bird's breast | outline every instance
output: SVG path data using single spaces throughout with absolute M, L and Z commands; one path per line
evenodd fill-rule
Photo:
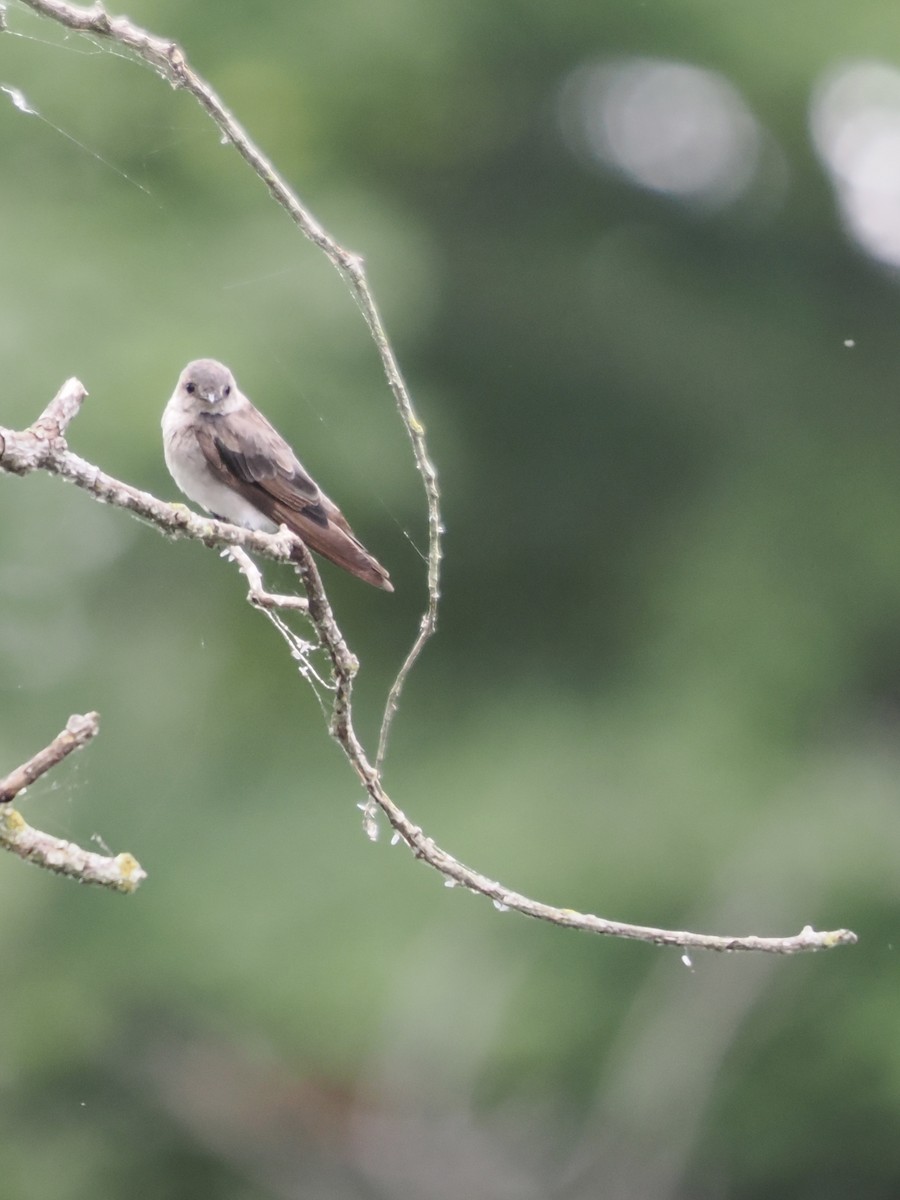
M 162 423 L 165 461 L 168 469 L 179 489 L 190 499 L 211 513 L 243 528 L 273 532 L 276 526 L 246 499 L 215 476 L 198 442 L 194 424 L 191 418 L 170 404 L 164 412 Z

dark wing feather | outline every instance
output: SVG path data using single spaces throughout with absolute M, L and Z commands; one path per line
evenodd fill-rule
M 328 517 L 321 492 L 297 461 L 288 445 L 271 429 L 272 438 L 264 449 L 260 444 L 261 438 L 251 428 L 247 437 L 242 436 L 240 428 L 231 423 L 223 424 L 221 420 L 213 427 L 212 440 L 224 467 L 231 475 L 231 487 L 240 483 L 254 491 L 242 493 L 268 515 L 272 514 L 258 502 L 266 498 L 313 521 L 323 527 L 328 526 Z
M 285 524 L 312 549 L 361 579 L 385 590 L 392 591 L 388 573 L 365 549 L 355 536 L 340 510 L 325 496 L 299 463 L 289 445 L 256 409 L 223 415 L 203 414 L 197 426 L 197 440 L 206 460 L 214 474 L 277 525 Z

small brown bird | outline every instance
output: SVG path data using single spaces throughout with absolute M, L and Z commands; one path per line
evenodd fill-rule
M 199 359 L 186 365 L 162 417 L 165 462 L 180 491 L 214 516 L 248 529 L 274 531 L 283 523 L 311 549 L 366 582 L 387 591 L 394 591 L 387 571 L 363 548 L 337 506 L 320 490 L 297 459 L 289 445 L 239 389 L 229 368 L 214 359 Z

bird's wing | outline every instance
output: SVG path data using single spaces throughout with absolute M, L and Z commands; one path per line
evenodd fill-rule
M 213 474 L 276 524 L 285 524 L 312 549 L 362 579 L 386 590 L 392 590 L 388 574 L 358 541 L 340 510 L 325 496 L 299 463 L 289 445 L 256 409 L 219 415 L 205 413 L 195 428 L 198 444 Z
M 216 477 L 241 494 L 269 517 L 276 519 L 270 509 L 280 505 L 323 526 L 329 521 L 322 493 L 297 460 L 289 445 L 262 415 L 255 410 L 239 411 L 223 415 L 205 414 L 197 428 L 197 439 L 206 460 Z

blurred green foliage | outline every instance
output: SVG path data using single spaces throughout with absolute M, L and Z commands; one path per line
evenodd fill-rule
M 22 799 L 27 818 L 61 835 L 134 851 L 151 877 L 133 900 L 80 889 L 11 860 L 1 863 L 4 1038 L 0 1055 L 0 1177 L 11 1200 L 112 1196 L 391 1197 L 894 1197 L 900 1187 L 900 1017 L 896 947 L 900 705 L 900 434 L 896 277 L 853 242 L 810 134 L 810 104 L 828 71 L 896 45 L 900 16 L 879 4 L 541 3 L 443 4 L 394 0 L 226 5 L 134 2 L 128 15 L 178 42 L 331 232 L 364 257 L 441 470 L 447 530 L 442 626 L 409 684 L 396 726 L 386 779 L 399 804 L 450 852 L 528 895 L 626 920 L 734 934 L 853 926 L 860 946 L 805 960 L 711 959 L 575 936 L 498 913 L 361 832 L 354 778 L 327 737 L 318 703 L 226 564 L 195 545 L 175 545 L 53 480 L 0 478 L 0 774 L 50 739 L 73 711 L 100 710 L 103 737 Z M 0 83 L 20 89 L 37 116 L 0 97 L 0 340 L 4 377 L 0 424 L 24 427 L 73 373 L 92 394 L 69 434 L 73 449 L 117 476 L 173 499 L 158 440 L 161 409 L 188 358 L 219 356 L 285 434 L 398 584 L 390 598 L 324 567 L 336 614 L 360 660 L 359 729 L 374 740 L 385 691 L 414 633 L 423 599 L 424 504 L 406 440 L 361 318 L 341 282 L 192 103 L 127 56 L 61 31 L 14 3 L 0 41 Z M 590 160 L 566 138 L 560 98 L 576 67 L 648 56 L 720 73 L 765 132 L 756 188 L 721 206 L 681 201 Z

